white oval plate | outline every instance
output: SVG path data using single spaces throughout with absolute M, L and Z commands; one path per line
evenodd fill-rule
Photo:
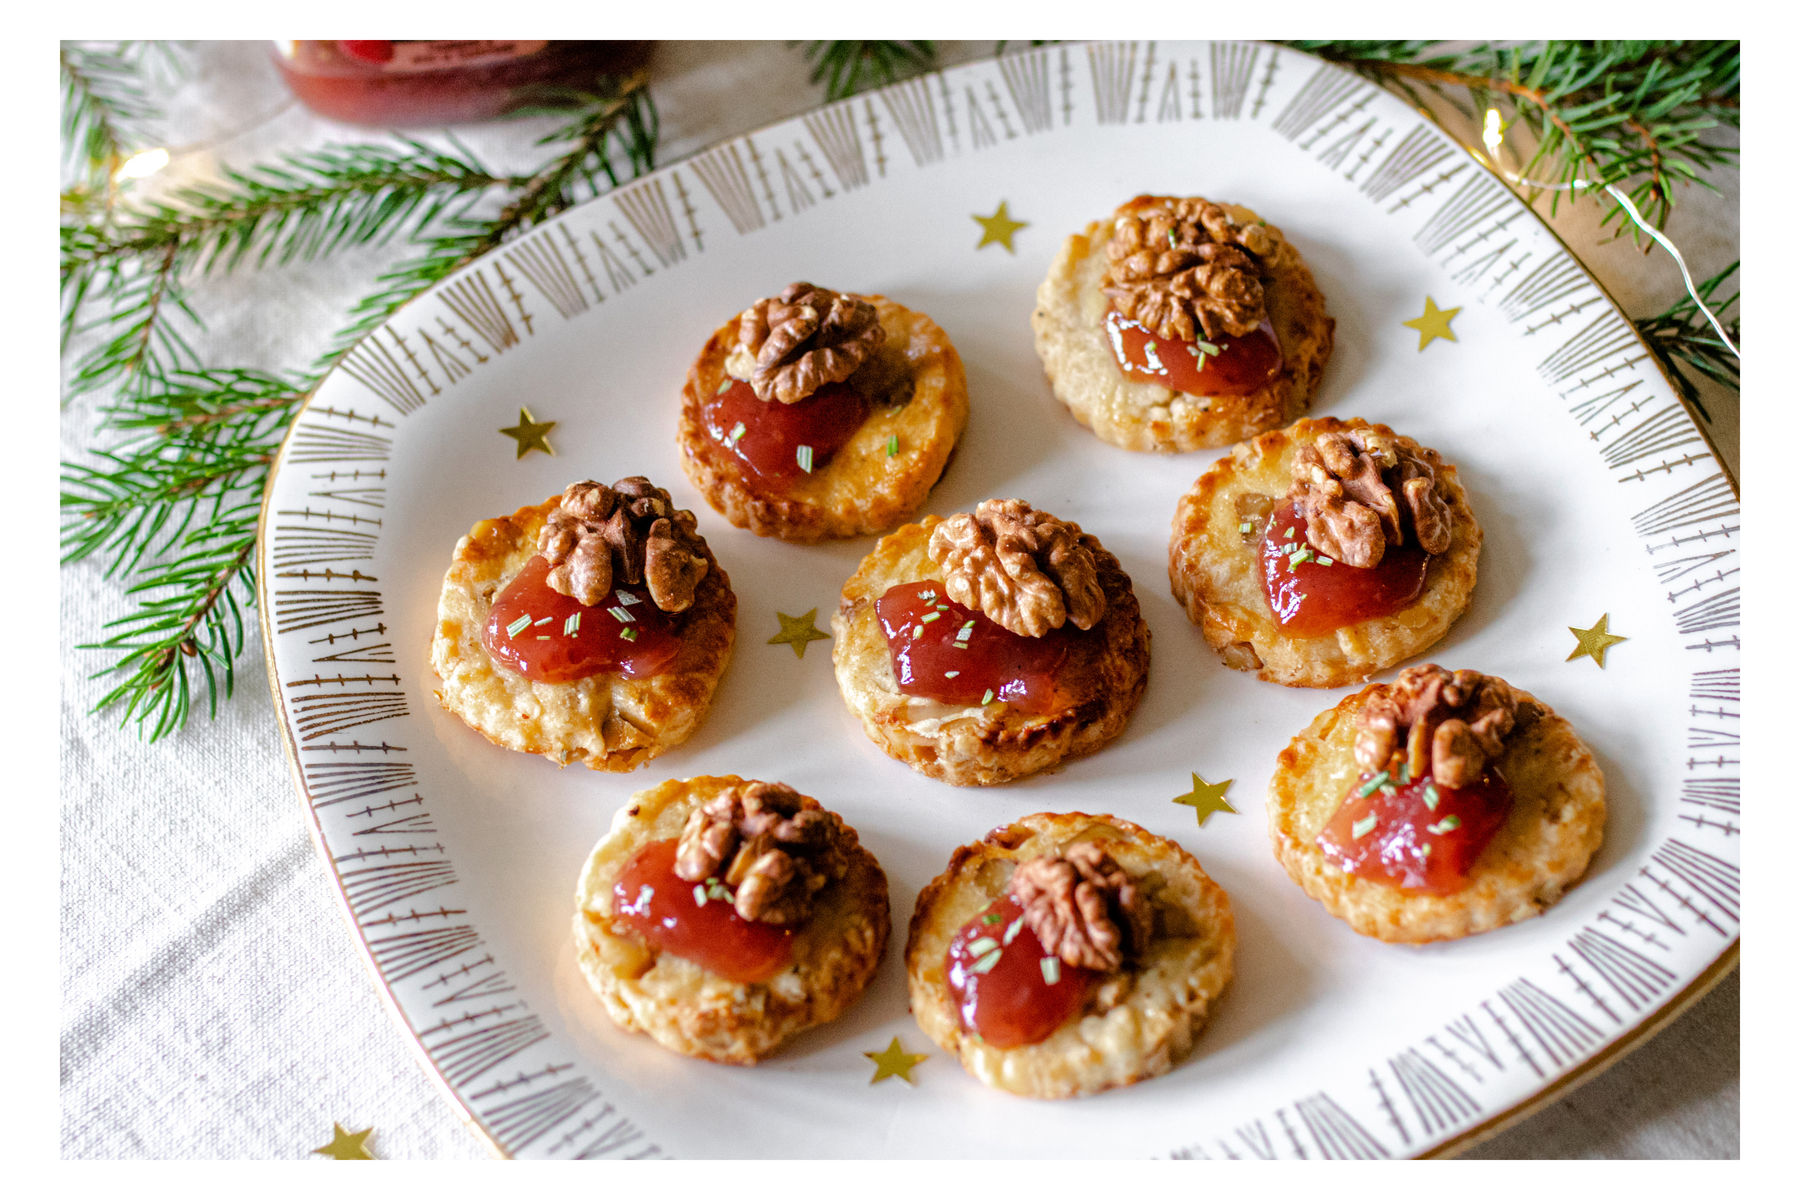
M 413 301 L 350 355 L 298 417 L 266 499 L 258 575 L 271 678 L 299 788 L 371 968 L 430 1069 L 498 1152 L 522 1156 L 1408 1156 L 1457 1143 L 1615 1053 L 1709 983 L 1735 952 L 1738 910 L 1738 504 L 1730 482 L 1628 322 L 1531 210 L 1419 115 L 1366 81 L 1293 51 L 1252 44 L 1122 43 L 1050 47 L 925 77 L 733 140 L 569 212 Z M 1542 918 L 1451 944 L 1406 949 L 1358 937 L 1298 891 L 1271 857 L 1260 798 L 1287 739 L 1344 693 L 1278 687 L 1221 667 L 1167 592 L 1165 543 L 1176 498 L 1217 455 L 1144 456 L 1104 446 L 1054 403 L 1027 325 L 1036 287 L 1062 238 L 1141 192 L 1205 195 L 1251 205 L 1301 248 L 1339 324 L 1317 412 L 1387 422 L 1456 462 L 1487 534 L 1475 602 L 1430 659 L 1499 674 L 1553 704 L 1596 750 L 1609 784 L 1607 839 L 1583 883 Z M 690 487 L 678 466 L 674 419 L 684 372 L 711 330 L 749 302 L 797 279 L 890 296 L 937 319 L 966 361 L 973 416 L 960 452 L 927 504 L 941 514 L 1015 494 L 1084 526 L 1122 558 L 1154 634 L 1150 686 L 1125 735 L 1098 755 L 1005 788 L 959 790 L 926 779 L 876 752 L 837 696 L 827 645 L 769 645 L 778 612 L 827 616 L 871 540 L 806 548 L 733 530 Z M 915 895 L 960 844 L 1021 813 L 1113 812 L 1181 842 L 1231 894 L 1240 936 L 1238 975 L 1191 1059 L 1163 1078 L 1075 1103 L 1029 1103 L 980 1086 L 926 1040 L 908 1016 L 899 950 Z M 686 1060 L 611 1025 L 575 968 L 570 929 L 577 869 L 631 792 L 670 777 L 731 773 L 786 781 L 844 813 L 889 872 L 896 936 L 874 985 L 846 1016 L 752 1070 Z M 545 499 L 573 480 L 640 473 L 692 508 L 740 598 L 738 648 L 710 715 L 692 741 L 627 777 L 570 769 L 494 747 L 437 706 L 428 655 L 440 582 L 456 540 L 476 521 Z M 871 1082 L 870 1053 L 893 1039 L 932 1055 L 905 1081 Z M 1194 773 L 1232 783 L 1233 816 L 1175 805 Z M 554 426 L 554 459 L 500 435 L 523 407 Z M 1600 665 L 1568 654 L 1603 614 L 1623 637 Z M 1422 348 L 1413 328 L 1428 299 L 1457 313 L 1453 335 Z M 1004 203 L 1020 228 L 1007 249 L 974 221 Z

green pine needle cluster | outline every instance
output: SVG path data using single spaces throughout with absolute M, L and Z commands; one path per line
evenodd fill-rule
M 814 83 L 824 82 L 827 101 L 842 100 L 871 88 L 885 86 L 933 68 L 936 63 L 936 47 L 931 41 L 814 41 L 805 44 L 805 54 L 814 67 L 809 79 Z
M 572 206 L 653 169 L 659 121 L 642 74 L 558 99 L 568 121 L 539 141 L 551 155 L 528 175 L 493 174 L 451 136 L 445 149 L 414 139 L 330 147 L 236 172 L 145 205 L 65 206 L 61 262 L 64 338 L 93 333 L 93 343 L 70 368 L 69 393 L 105 391 L 102 427 L 118 440 L 63 470 L 64 560 L 102 559 L 109 576 L 126 576 L 135 607 L 88 646 L 114 655 L 102 673 L 115 679 L 98 707 L 115 707 L 151 741 L 180 728 L 201 696 L 210 715 L 232 690 L 254 600 L 258 513 L 269 471 L 294 413 L 343 354 L 410 299 L 479 256 Z M 302 264 L 350 246 L 383 244 L 399 237 L 419 251 L 382 275 L 308 367 L 283 374 L 204 364 L 191 339 L 201 329 L 188 290 L 214 273 Z M 476 204 L 500 199 L 494 216 L 476 215 Z M 67 126 L 94 138 L 92 117 Z
M 1740 362 L 1732 347 L 1742 348 L 1738 308 L 1739 294 L 1735 289 L 1723 300 L 1715 299 L 1725 283 L 1738 274 L 1739 262 L 1734 262 L 1717 275 L 1696 286 L 1697 293 L 1719 319 L 1731 341 L 1728 347 L 1691 297 L 1685 297 L 1662 313 L 1634 322 L 1678 390 L 1709 422 L 1712 418 L 1702 402 L 1700 392 L 1692 376 L 1698 374 L 1737 392 L 1740 386 Z

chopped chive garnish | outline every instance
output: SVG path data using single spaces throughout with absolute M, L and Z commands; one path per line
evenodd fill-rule
M 634 621 L 634 617 L 626 608 L 619 606 L 612 606 L 607 611 L 619 621 L 622 623 L 628 623 Z
M 1040 959 L 1040 969 L 1044 980 L 1047 985 L 1054 985 L 1058 983 L 1060 978 L 1060 959 L 1055 956 L 1047 956 Z
M 1427 832 L 1440 835 L 1457 829 L 1461 826 L 1460 818 L 1451 814 L 1439 822 L 1427 826 Z
M 510 637 L 515 637 L 532 623 L 529 613 L 517 619 L 506 627 Z
M 983 914 L 982 920 L 984 924 L 998 924 L 1004 920 L 999 914 L 991 913 Z
M 916 640 L 923 632 L 923 625 L 916 625 L 912 627 L 910 634 L 911 639 Z
M 810 474 L 813 467 L 813 448 L 808 445 L 802 445 L 797 448 L 796 455 L 796 460 L 802 471 Z
M 1384 770 L 1364 784 L 1358 790 L 1358 796 L 1366 797 L 1388 782 L 1390 777 L 1388 772 Z
M 1419 849 L 1422 856 L 1429 857 L 1432 851 L 1432 844 L 1428 842 L 1420 845 Z
M 942 614 L 938 611 L 933 611 L 924 615 L 921 619 L 922 623 L 928 623 L 936 620 L 940 618 Z
M 628 641 L 635 641 L 638 637 L 638 630 L 628 627 L 620 630 L 620 637 Z
M 619 601 L 621 605 L 628 607 L 642 602 L 641 598 L 636 597 L 634 594 L 621 590 L 615 590 L 615 596 Z
M 1003 936 L 1002 945 L 1009 945 L 1018 935 L 1024 925 L 1024 916 L 1019 916 L 1009 925 Z
M 944 672 L 944 677 L 948 679 L 957 677 L 961 674 L 959 670 L 953 670 Z
M 1408 761 L 1402 763 L 1398 780 L 1399 785 L 1404 786 L 1409 785 L 1412 781 L 1410 762 Z
M 745 434 L 746 430 L 744 423 L 740 421 L 736 423 L 729 435 L 728 439 L 728 443 L 734 446 L 739 439 Z
M 886 451 L 889 458 L 897 456 L 898 450 L 898 438 L 897 434 L 891 434 L 887 442 Z
M 1294 536 L 1296 531 L 1294 527 L 1289 527 L 1284 532 L 1283 536 L 1290 538 Z
M 536 635 L 536 640 L 550 640 L 550 635 Z
M 1392 797 L 1397 795 L 1397 790 L 1391 783 L 1383 786 L 1378 790 L 1385 796 Z
M 1440 798 L 1434 783 L 1427 783 L 1423 791 L 1423 800 L 1429 810 L 1435 811 Z
M 1376 817 L 1372 814 L 1352 824 L 1352 833 L 1354 838 L 1361 838 L 1373 830 L 1376 824 Z
M 540 626 L 552 621 L 552 616 L 547 616 L 533 622 L 534 626 Z
M 693 888 L 693 895 L 696 905 L 703 908 L 708 903 L 707 889 L 702 884 L 696 884 Z
M 1215 356 L 1221 354 L 1221 348 L 1214 344 L 1204 341 L 1198 341 L 1196 344 L 1201 351 L 1206 354 Z
M 707 888 L 707 894 L 710 898 L 725 901 L 732 901 L 735 897 L 722 885 L 714 881 Z
M 722 381 L 717 390 L 717 394 L 721 394 L 728 390 L 735 381 L 734 378 L 728 375 Z
M 997 965 L 1002 953 L 998 948 L 981 957 L 973 966 L 973 972 L 984 974 L 989 972 Z
M 1252 521 L 1246 520 L 1241 522 L 1239 528 L 1241 533 L 1251 533 L 1253 526 Z
M 969 953 L 979 957 L 999 948 L 1000 943 L 991 937 L 982 937 L 971 942 L 967 948 Z
M 985 691 L 981 704 L 985 705 L 991 702 L 994 694 L 991 688 Z
M 564 636 L 570 636 L 576 633 L 580 626 L 580 619 L 581 615 L 578 610 L 565 619 L 563 630 Z
M 1334 560 L 1329 557 L 1325 557 L 1321 556 L 1316 559 L 1317 562 L 1326 566 L 1333 565 Z

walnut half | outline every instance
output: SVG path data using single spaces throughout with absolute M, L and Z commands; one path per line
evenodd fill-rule
M 874 305 L 863 298 L 796 281 L 775 297 L 761 299 L 740 314 L 738 345 L 726 362 L 727 373 L 749 382 L 758 399 L 793 404 L 811 395 L 825 384 L 847 380 L 883 342 L 886 334 Z
M 694 883 L 717 877 L 725 887 L 735 889 L 734 906 L 743 920 L 790 925 L 806 918 L 819 891 L 847 873 L 849 833 L 838 816 L 783 784 L 753 781 L 728 789 L 689 816 L 678 841 L 675 871 L 680 878 Z
M 1011 632 L 1036 638 L 1069 622 L 1086 631 L 1104 617 L 1106 602 L 1093 554 L 1078 525 L 1058 519 L 1017 499 L 982 501 L 973 514 L 955 514 L 934 528 L 927 549 L 932 562 L 943 572 L 946 592 L 957 603 L 976 609 Z
M 1296 451 L 1292 466 L 1293 483 L 1287 495 L 1306 522 L 1308 541 L 1326 555 L 1353 567 L 1368 568 L 1378 565 L 1389 546 L 1403 545 L 1407 527 L 1428 555 L 1448 551 L 1453 536 L 1450 506 L 1437 489 L 1435 471 L 1425 459 L 1400 444 L 1396 438 L 1370 430 L 1323 433 Z
M 1127 874 L 1094 842 L 1077 842 L 1056 855 L 1039 856 L 1019 864 L 1007 888 L 1024 912 L 1025 920 L 1046 951 L 1070 965 L 1097 971 L 1116 971 L 1130 958 L 1144 956 L 1154 931 L 1154 914 L 1145 896 Z
M 1354 754 L 1359 766 L 1370 773 L 1395 769 L 1398 756 L 1413 780 L 1429 774 L 1438 785 L 1450 788 L 1465 787 L 1478 781 L 1489 764 L 1501 757 L 1508 734 L 1540 717 L 1544 710 L 1498 678 L 1470 670 L 1449 671 L 1432 663 L 1404 669 L 1392 685 L 1362 709 Z
M 1159 337 L 1191 341 L 1207 338 L 1241 337 L 1255 330 L 1267 317 L 1261 258 L 1276 251 L 1278 236 L 1260 221 L 1240 222 L 1228 208 L 1203 199 L 1142 196 L 1120 207 L 1115 213 L 1113 231 L 1106 249 L 1110 266 L 1100 286 L 1121 316 L 1140 322 Z
M 708 569 L 692 512 L 676 509 L 668 492 L 640 476 L 621 479 L 610 487 L 591 480 L 570 484 L 538 535 L 538 549 L 550 566 L 546 581 L 555 591 L 590 606 L 601 603 L 611 593 L 615 579 L 634 585 L 647 583 L 652 600 L 663 612 L 683 612 L 693 604 L 696 586 Z

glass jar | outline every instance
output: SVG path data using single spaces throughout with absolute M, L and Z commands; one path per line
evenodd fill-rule
M 477 40 L 473 41 L 338 41 L 275 41 L 274 62 L 298 98 L 316 113 L 342 121 L 387 127 L 440 125 L 493 119 L 523 107 L 552 103 L 559 91 L 593 92 L 597 77 L 627 73 L 646 62 L 652 43 L 640 41 Z

